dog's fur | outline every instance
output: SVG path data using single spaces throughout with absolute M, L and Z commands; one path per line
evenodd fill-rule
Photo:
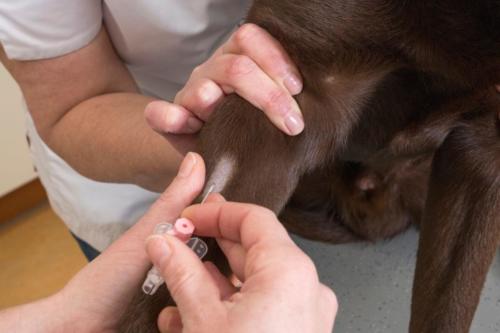
M 274 127 L 261 112 L 237 96 L 228 96 L 203 129 L 201 137 L 202 149 L 209 175 L 213 174 L 222 158 L 229 162 L 229 170 L 224 170 L 222 194 L 229 200 L 257 203 L 274 210 L 289 230 L 309 238 L 335 243 L 382 239 L 394 236 L 412 224 L 420 225 L 421 231 L 413 293 L 410 332 L 468 333 L 488 269 L 500 243 L 500 99 L 492 86 L 500 81 L 500 0 L 410 0 L 406 1 L 388 0 L 255 0 L 247 20 L 264 28 L 280 41 L 300 69 L 305 83 L 304 90 L 297 98 L 305 119 L 306 130 L 298 137 L 289 137 Z M 163 303 L 158 303 L 156 309 L 139 309 L 148 312 L 149 320 L 123 324 L 132 331 L 148 331 L 141 325 L 152 325 Z

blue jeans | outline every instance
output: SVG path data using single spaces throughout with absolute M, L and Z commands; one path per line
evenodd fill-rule
M 86 242 L 79 238 L 75 235 L 72 232 L 71 234 L 77 242 L 81 250 L 89 262 L 96 258 L 100 253 L 99 251 L 94 248 Z

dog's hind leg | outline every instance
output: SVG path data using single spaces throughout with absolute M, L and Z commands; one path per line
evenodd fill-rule
M 478 303 L 485 278 L 498 246 L 500 237 L 500 124 L 497 114 L 489 112 L 452 131 L 437 152 L 434 159 L 426 210 L 422 224 L 413 292 L 410 333 L 463 333 L 468 332 Z

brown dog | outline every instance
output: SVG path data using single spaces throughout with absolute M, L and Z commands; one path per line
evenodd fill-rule
M 290 230 L 308 238 L 335 243 L 382 239 L 396 235 L 413 223 L 420 226 L 421 232 L 413 293 L 410 332 L 468 333 L 487 272 L 500 241 L 500 99 L 492 86 L 500 80 L 500 1 L 359 0 L 346 2 L 335 0 L 255 0 L 247 20 L 264 28 L 280 41 L 302 72 L 305 84 L 303 93 L 297 97 L 305 118 L 306 130 L 298 137 L 289 137 L 279 131 L 253 106 L 236 96 L 227 97 L 201 132 L 202 152 L 207 163 L 209 179 L 228 200 L 250 202 L 265 206 L 280 214 L 281 220 Z M 146 331 L 145 326 L 152 324 L 164 303 L 158 295 L 156 309 L 141 309 L 146 317 L 123 323 L 131 331 Z M 214 252 L 217 262 L 224 261 Z

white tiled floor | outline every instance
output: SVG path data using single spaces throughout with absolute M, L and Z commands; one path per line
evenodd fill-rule
M 408 331 L 411 291 L 418 239 L 418 233 L 413 229 L 391 240 L 374 244 L 366 244 L 328 245 L 295 238 L 298 243 L 314 260 L 318 268 L 321 280 L 334 289 L 339 300 L 340 308 L 335 328 L 335 333 L 400 333 Z M 475 333 L 485 333 L 500 332 L 500 255 L 497 255 L 489 273 L 480 304 L 471 331 Z

